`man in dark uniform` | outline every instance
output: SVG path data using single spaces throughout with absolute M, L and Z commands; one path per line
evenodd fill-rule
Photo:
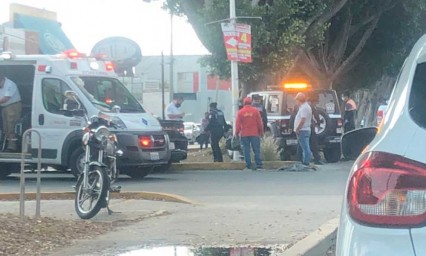
M 311 123 L 311 132 L 310 143 L 311 151 L 313 155 L 314 159 L 314 163 L 318 165 L 322 165 L 321 156 L 319 155 L 318 136 L 315 131 L 315 127 L 319 127 L 320 123 L 320 117 L 317 109 L 316 106 L 318 103 L 318 95 L 313 93 L 311 93 L 308 97 L 308 102 L 311 107 L 312 111 L 313 119 Z
M 346 133 L 355 129 L 355 119 L 357 108 L 357 106 L 354 100 L 350 98 L 350 94 L 349 91 L 345 91 L 342 95 L 342 99 L 345 105 L 344 122 L 344 132 Z
M 262 101 L 262 97 L 260 95 L 256 94 L 252 95 L 252 106 L 259 110 L 263 124 L 264 130 L 266 133 L 267 129 L 268 120 L 267 117 L 267 112 L 265 107 Z
M 213 102 L 208 106 L 210 107 L 209 116 L 209 123 L 205 130 L 210 132 L 211 140 L 211 146 L 213 153 L 213 158 L 214 162 L 223 162 L 223 158 L 221 148 L 220 150 L 219 142 L 224 135 L 227 130 L 227 124 L 225 120 L 224 113 L 220 110 L 217 109 L 217 102 Z

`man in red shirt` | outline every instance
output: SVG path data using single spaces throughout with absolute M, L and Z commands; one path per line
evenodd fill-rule
M 253 149 L 256 167 L 252 169 L 258 170 L 262 169 L 262 163 L 260 155 L 260 136 L 262 136 L 264 131 L 263 128 L 263 124 L 261 116 L 259 110 L 251 105 L 252 103 L 252 99 L 248 97 L 243 100 L 244 105 L 242 109 L 240 109 L 237 115 L 236 122 L 236 131 L 235 136 L 240 136 L 245 158 L 246 166 L 245 170 L 251 169 L 250 144 L 252 149 Z

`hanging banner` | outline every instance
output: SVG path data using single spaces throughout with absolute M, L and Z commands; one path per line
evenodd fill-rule
M 236 31 L 238 34 L 238 46 L 237 44 L 238 60 L 239 62 L 250 63 L 252 62 L 252 58 L 251 53 L 252 53 L 251 38 L 251 26 L 246 24 L 236 24 Z
M 247 63 L 251 63 L 252 61 L 251 53 L 252 49 L 251 44 L 251 29 L 250 25 L 244 24 L 240 24 L 222 23 L 222 31 L 223 33 L 225 46 L 227 54 L 227 59 L 231 61 L 237 61 Z

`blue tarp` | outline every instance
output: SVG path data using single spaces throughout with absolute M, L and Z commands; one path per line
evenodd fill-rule
M 33 31 L 38 32 L 40 45 L 39 46 L 41 54 L 54 54 L 61 53 L 65 51 L 70 49 L 74 49 L 73 45 L 61 28 L 60 24 L 56 21 L 37 17 L 19 14 L 14 14 L 14 27 Z

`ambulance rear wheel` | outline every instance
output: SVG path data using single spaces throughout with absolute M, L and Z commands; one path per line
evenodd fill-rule
M 7 178 L 12 172 L 7 170 L 0 170 L 0 180 L 3 179 Z
M 8 176 L 14 172 L 19 172 L 20 168 L 20 165 L 18 164 L 11 164 L 4 163 L 0 164 L 0 180 L 3 179 L 7 178 Z

